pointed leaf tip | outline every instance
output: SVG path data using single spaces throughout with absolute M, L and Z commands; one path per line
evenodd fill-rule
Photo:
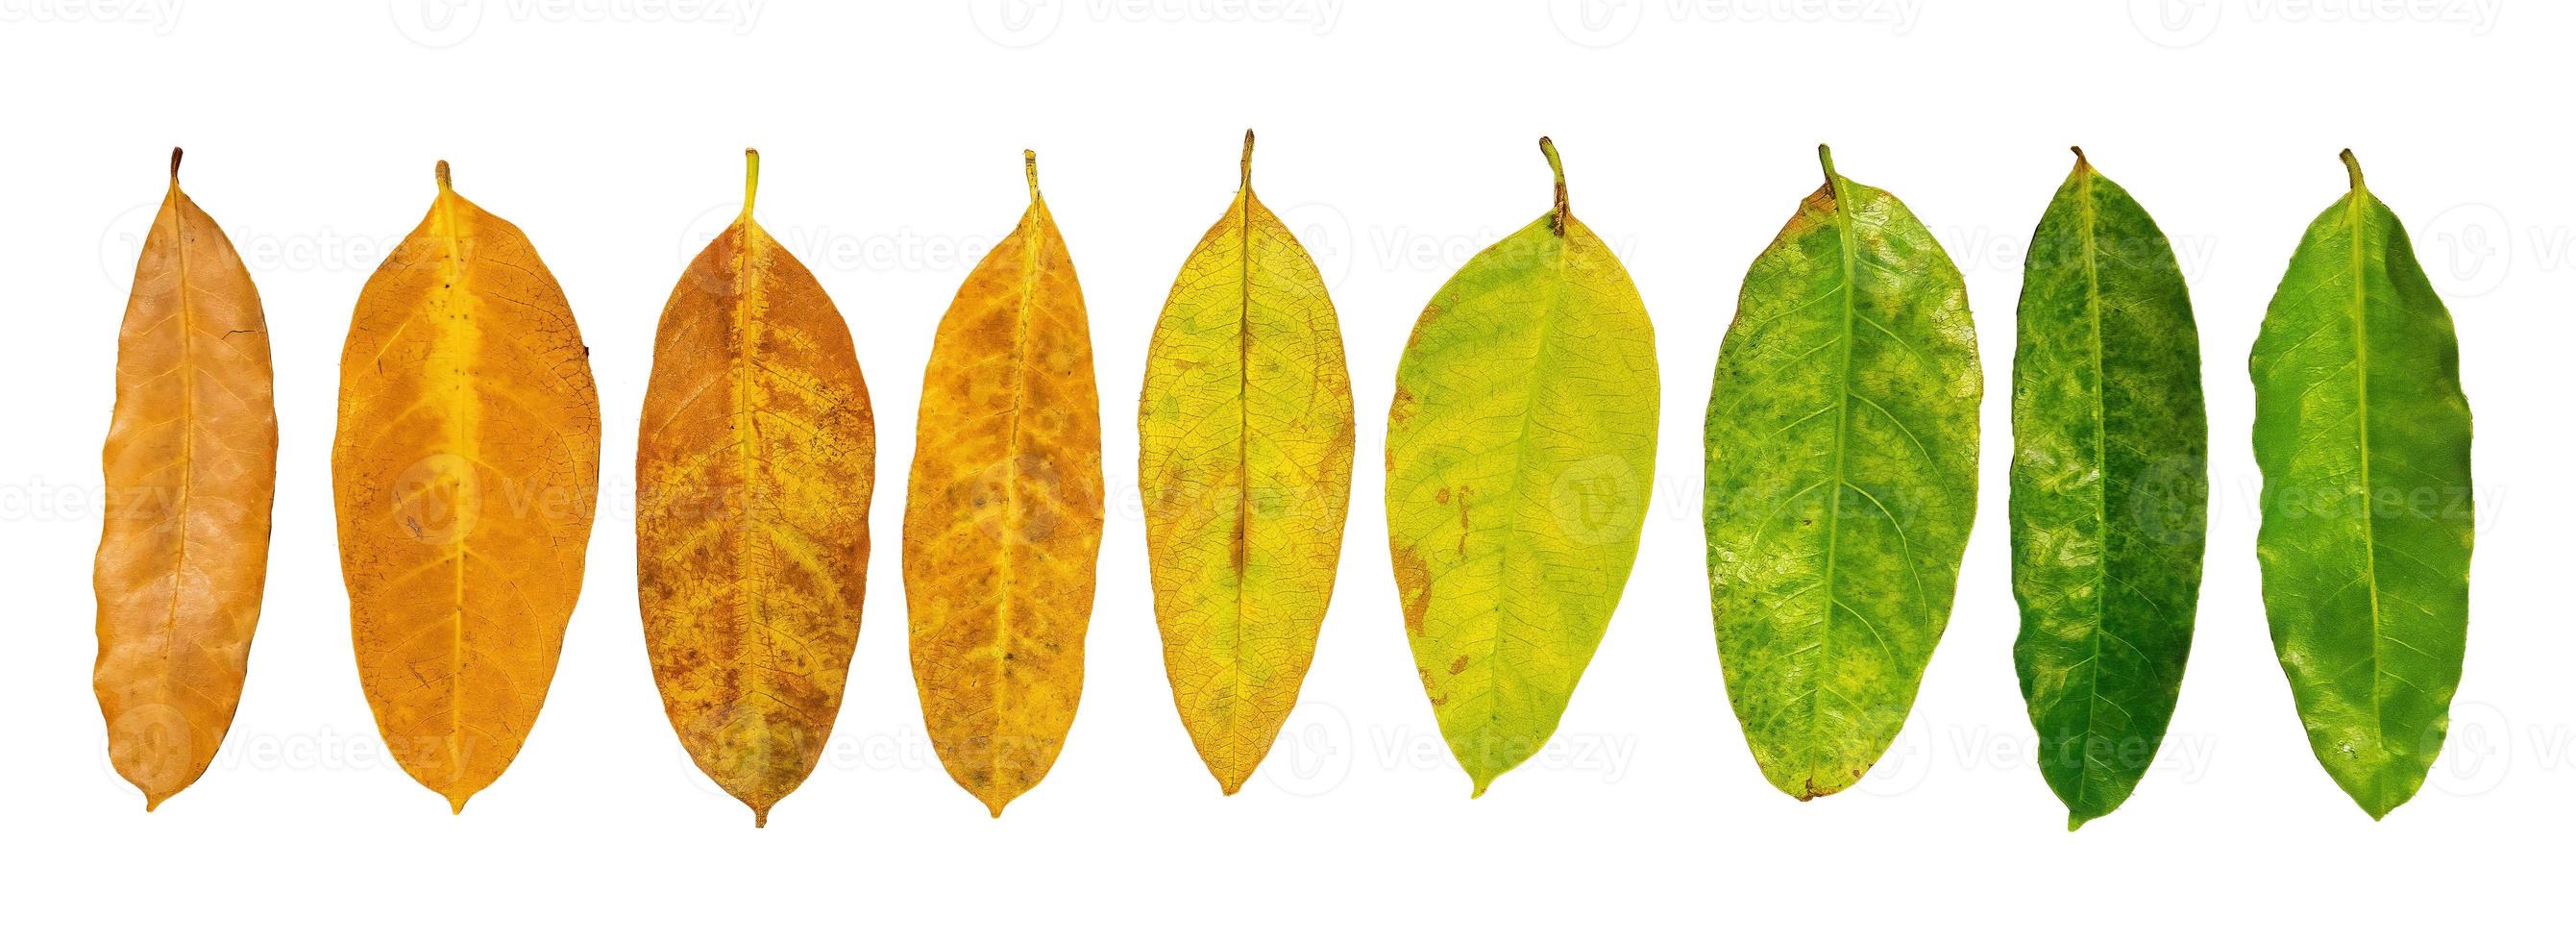
M 450 797 L 451 809 L 451 815 L 460 815 L 470 796 L 462 797 Z
M 2355 190 L 2364 189 L 2364 180 L 2362 171 L 2355 155 L 2351 149 L 2347 148 L 2341 151 L 2339 155 L 2340 159 L 2347 168 L 2350 187 Z

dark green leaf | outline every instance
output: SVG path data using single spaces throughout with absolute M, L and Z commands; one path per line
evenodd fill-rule
M 2041 773 L 2069 810 L 2069 829 L 2117 809 L 2147 770 L 2172 715 L 2192 636 L 2206 525 L 2207 443 L 2197 337 L 2184 281 L 2165 237 L 2141 206 L 2084 160 L 2079 149 L 2075 168 L 2053 198 L 2033 235 L 2020 302 L 2013 388 L 2015 445 L 2011 479 L 2014 590 L 2023 618 L 2014 656 L 2023 694 L 2041 741 Z

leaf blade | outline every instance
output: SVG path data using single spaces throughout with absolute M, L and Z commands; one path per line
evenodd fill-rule
M 2257 540 L 2267 620 L 2313 750 L 2331 777 L 2374 819 L 2413 796 L 2440 750 L 2465 651 L 2469 562 L 2474 539 L 2470 411 L 2459 385 L 2456 341 L 2449 315 L 2417 263 L 2401 221 L 2364 186 L 2358 166 L 2346 151 L 2352 189 L 2313 221 L 2295 251 L 2248 361 L 2256 388 L 2255 456 L 2264 476 L 2262 527 Z
M 2190 646 L 2206 528 L 2206 425 L 2200 389 L 2198 343 L 2184 280 L 2168 243 L 2141 205 L 2081 158 L 2058 190 L 2034 233 L 2021 299 L 2013 391 L 2015 436 L 2011 506 L 2015 594 L 2023 615 L 2014 660 L 2030 716 L 2041 737 L 2040 771 L 2069 811 L 2070 829 L 2119 807 L 2146 771 L 2171 719 Z
M 1041 781 L 1061 749 L 1077 708 L 1103 515 L 1097 394 L 1082 296 L 1064 240 L 1037 189 L 1034 154 L 1026 156 L 1032 202 L 1016 228 L 972 270 L 940 325 L 925 380 L 906 507 L 904 565 L 915 677 L 934 748 L 952 777 L 998 817 L 1006 804 Z
M 867 520 L 875 468 L 875 432 L 866 384 L 844 319 L 813 275 L 754 220 L 748 198 L 742 215 L 694 258 L 671 293 L 659 325 L 639 433 L 636 509 L 638 590 L 648 652 L 668 719 L 699 768 L 754 811 L 756 825 L 815 769 L 840 707 L 862 612 L 869 547 Z
M 1825 154 L 1826 184 L 1811 195 L 1747 273 L 1736 316 L 1722 344 L 1705 425 L 1707 468 L 1704 502 L 1713 611 L 1728 696 L 1765 776 L 1776 788 L 1802 800 L 1841 791 L 1867 771 L 1900 729 L 1946 619 L 1975 504 L 1976 411 L 1982 384 L 1963 281 L 1926 228 L 1893 196 L 1839 176 Z
M 1296 701 L 1333 588 L 1347 509 L 1354 448 L 1353 407 L 1340 333 L 1320 272 L 1286 225 L 1259 201 L 1249 183 L 1251 137 L 1247 131 L 1242 189 L 1186 260 L 1165 305 L 1150 347 L 1139 407 L 1139 471 L 1157 616 L 1175 702 L 1197 751 L 1225 794 L 1234 794 L 1258 767 Z
M 454 811 L 500 776 L 520 749 L 543 703 L 578 594 L 597 493 L 599 414 L 584 344 L 562 292 L 523 232 L 453 192 L 442 161 L 438 196 L 423 221 L 371 276 L 360 296 L 342 359 L 339 416 L 332 461 L 343 573 L 350 596 L 353 640 L 362 684 L 390 753 L 412 778 L 447 798 Z
M 1480 794 L 1500 775 L 1533 755 L 1550 737 L 1605 629 L 1630 570 L 1651 489 L 1658 396 L 1652 329 L 1641 299 L 1612 251 L 1567 210 L 1560 168 L 1556 209 L 1476 255 L 1444 285 L 1419 318 L 1400 364 L 1388 429 L 1386 494 L 1390 547 L 1416 666 L 1448 743 Z M 1551 165 L 1558 164 L 1553 146 L 1541 139 Z
M 179 188 L 177 150 L 173 152 L 169 187 L 143 246 L 119 338 L 116 405 L 102 457 L 106 502 L 94 573 L 99 651 L 92 678 L 108 733 L 108 757 L 119 774 L 144 792 L 148 811 L 198 779 L 212 762 L 238 707 L 264 591 L 277 444 L 272 372 L 264 314 L 249 273 L 220 227 Z

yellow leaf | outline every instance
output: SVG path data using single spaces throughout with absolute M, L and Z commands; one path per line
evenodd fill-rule
M 146 794 L 148 810 L 196 780 L 212 761 L 238 705 L 264 588 L 277 443 L 269 349 L 260 301 L 248 273 L 223 232 L 178 186 L 179 151 L 173 150 L 168 190 L 143 247 L 119 340 L 116 405 L 103 459 L 106 488 L 105 524 L 96 562 L 98 656 L 93 683 L 107 724 L 111 765 Z
M 456 194 L 441 161 L 438 194 L 427 216 L 371 277 L 360 296 L 344 353 L 333 463 L 341 554 L 362 684 L 390 753 L 417 781 L 448 798 L 454 810 L 500 775 L 522 746 L 546 694 L 580 583 L 596 497 L 600 421 L 585 346 L 559 287 L 520 230 Z
M 1018 227 L 977 264 L 941 321 L 925 377 L 905 520 L 904 569 L 915 674 L 931 740 L 948 772 L 998 817 L 1005 804 L 1041 780 L 1060 750 L 1080 697 L 1083 638 L 1090 614 L 1103 513 L 1097 395 L 1083 302 L 1066 246 L 1038 191 L 1034 153 L 1025 155 L 1031 202 Z
M 1228 795 L 1236 792 L 1264 758 L 1297 698 L 1334 585 L 1349 492 L 1353 448 L 1353 405 L 1338 326 L 1320 274 L 1291 231 L 1256 198 L 1249 180 L 1253 135 L 1246 131 L 1239 195 L 1188 258 L 1168 298 L 1150 349 L 1139 409 L 1139 471 L 1158 619 L 1176 705 L 1205 764 Z
M 700 769 L 754 810 L 756 825 L 813 771 L 836 718 L 860 621 L 869 544 L 866 523 L 874 476 L 875 438 L 868 395 L 845 321 L 809 271 L 753 219 L 759 156 L 747 150 L 748 178 L 743 214 L 690 263 L 662 313 L 639 435 L 636 508 L 638 588 L 649 654 L 668 718 Z

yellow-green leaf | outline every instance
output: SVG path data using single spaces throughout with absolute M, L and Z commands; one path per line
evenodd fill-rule
M 1239 194 L 1186 260 L 1167 300 L 1150 348 L 1139 406 L 1139 474 L 1157 612 L 1175 704 L 1203 760 L 1226 794 L 1235 793 L 1263 759 L 1295 702 L 1333 589 L 1348 501 L 1354 444 L 1353 407 L 1340 334 L 1321 274 L 1287 226 L 1256 198 L 1249 179 L 1253 136 L 1246 131 Z
M 1391 552 L 1416 665 L 1446 739 L 1480 793 L 1498 776 L 1536 753 L 1553 732 L 1610 619 L 1633 562 L 1652 482 L 1659 391 L 1652 328 L 1637 291 L 1611 249 L 1569 212 L 1561 163 L 1551 143 L 1539 142 L 1557 176 L 1555 206 L 1528 226 L 1477 254 L 1441 288 L 1420 316 L 1401 360 L 1388 430 L 1386 500 Z

